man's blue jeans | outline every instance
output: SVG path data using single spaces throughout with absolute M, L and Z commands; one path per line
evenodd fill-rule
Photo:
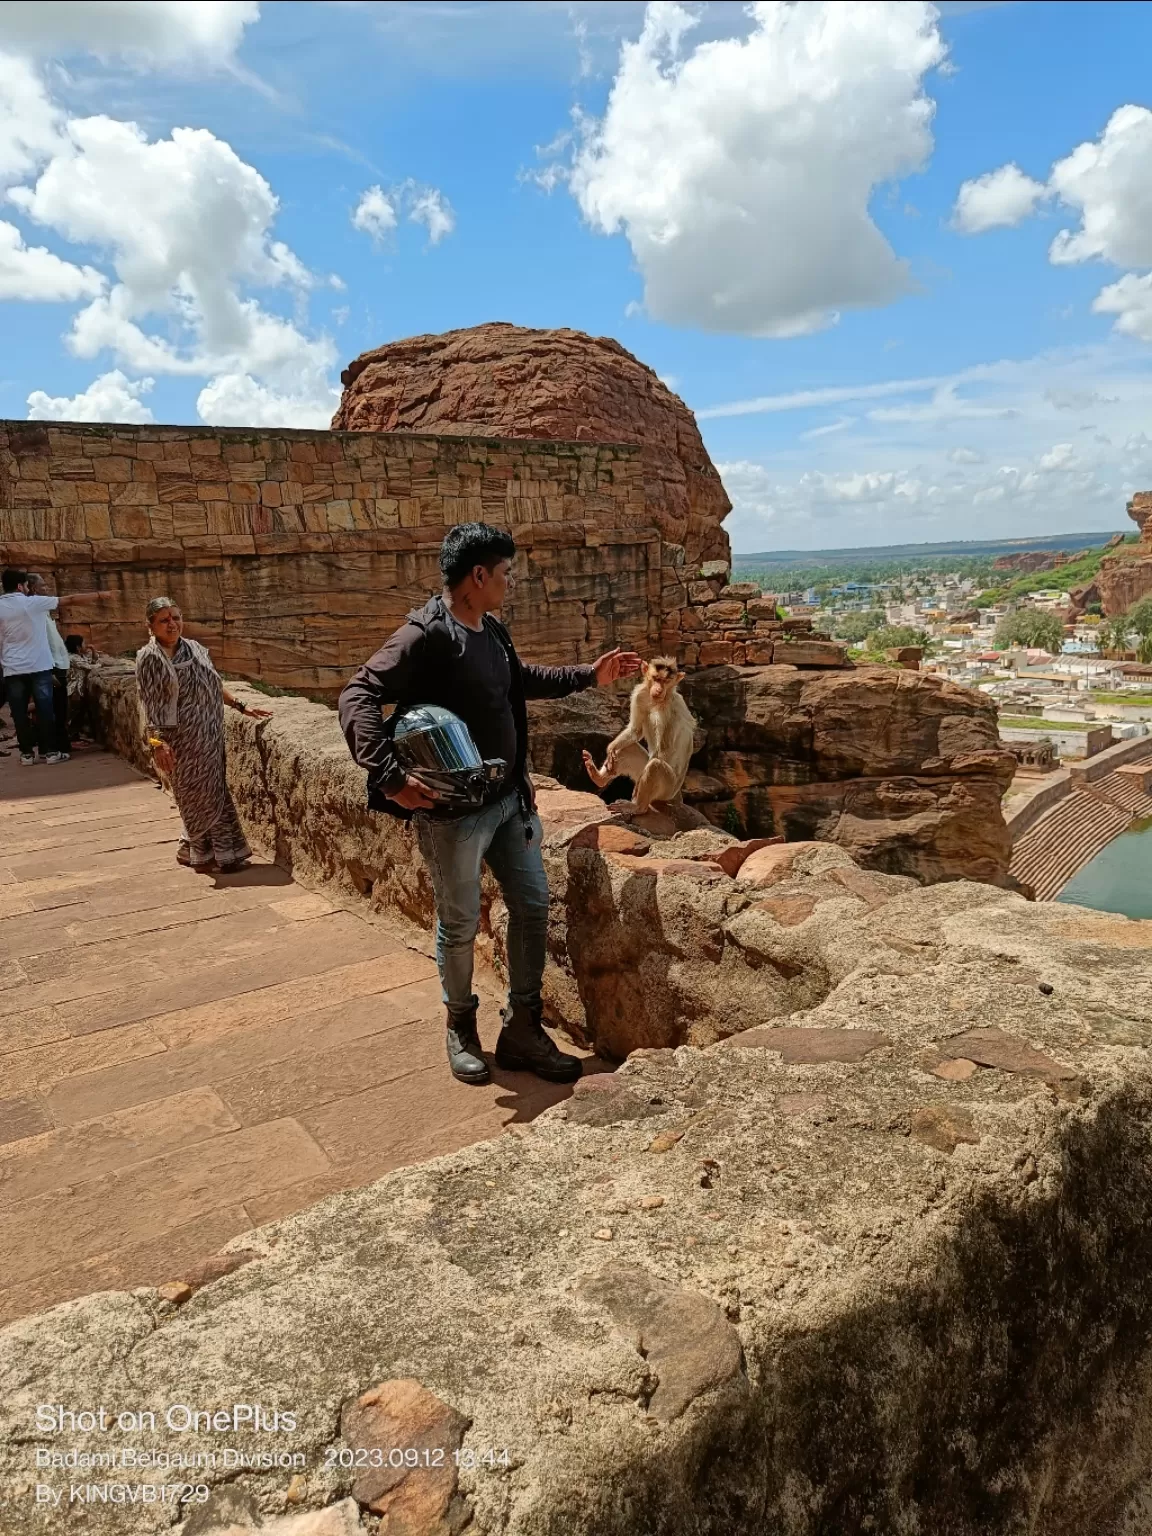
M 541 853 L 542 828 L 538 816 L 532 815 L 530 841 L 517 794 L 513 792 L 473 814 L 451 820 L 441 820 L 417 813 L 414 819 L 420 848 L 432 878 L 436 909 L 436 954 L 444 1001 L 450 1014 L 463 1014 L 471 1008 L 474 942 L 481 914 L 481 866 L 485 861 L 497 878 L 508 910 L 509 1003 L 533 1008 L 539 1005 L 546 949 L 549 894 Z
M 53 695 L 53 671 L 47 670 L 28 674 L 5 675 L 5 686 L 21 754 L 30 755 L 38 739 L 41 757 L 57 750 Z M 35 700 L 36 716 L 36 728 L 35 737 L 28 716 L 29 698 Z

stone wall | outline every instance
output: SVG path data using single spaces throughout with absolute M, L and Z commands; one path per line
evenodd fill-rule
M 677 657 L 682 667 L 689 669 L 729 665 L 768 665 L 774 662 L 807 668 L 851 668 L 846 646 L 814 632 L 810 617 L 780 618 L 774 596 L 764 595 L 755 582 L 731 583 L 728 560 L 705 561 L 699 568 L 683 567 L 680 589 L 665 586 L 666 599 L 660 639 L 665 651 Z
M 1070 907 L 1037 906 L 991 886 L 958 882 L 926 889 L 861 870 L 838 848 L 738 848 L 730 838 L 695 850 L 690 830 L 672 833 L 683 858 L 640 852 L 641 832 L 570 798 L 549 808 L 551 852 L 570 871 L 569 982 L 593 993 L 611 1027 L 663 1027 L 692 1004 L 690 1044 L 635 1051 L 617 1073 L 584 1078 L 568 1101 L 495 1140 L 395 1174 L 238 1239 L 205 1278 L 79 1299 L 0 1330 L 0 1524 L 6 1536 L 151 1536 L 263 1529 L 270 1536 L 351 1536 L 376 1530 L 488 1536 L 738 1536 L 931 1531 L 957 1536 L 1103 1536 L 1152 1472 L 1152 1119 L 1150 925 Z M 334 870 L 366 837 L 349 825 L 339 786 L 356 778 L 324 710 L 284 698 L 267 723 L 228 717 L 233 771 L 254 780 L 245 811 L 273 835 L 282 855 Z M 206 1458 L 189 1480 L 207 1491 L 183 1523 L 156 1491 L 187 1476 L 162 1464 L 125 1473 L 36 1466 L 36 1452 L 106 1453 L 118 1444 Z M 177 1403 L 210 1410 L 241 1403 L 295 1416 L 291 1429 L 165 1432 L 164 1410 Z M 155 1412 L 157 1430 L 52 1434 L 35 1425 L 37 1404 Z M 115 1483 L 153 1490 L 134 1504 L 68 1501 L 68 1488 Z M 97 685 L 110 721 L 127 721 L 131 681 L 113 668 Z M 389 1465 L 388 1451 L 447 1448 L 443 1466 Z M 356 881 L 396 879 L 387 860 L 351 871 Z M 303 1456 L 302 1469 L 259 1463 L 269 1449 Z M 37 1500 L 36 1486 L 64 1490 L 60 1505 Z M 212 1462 L 227 1444 L 251 1463 Z M 309 739 L 309 715 L 331 732 Z
M 480 518 L 510 528 L 520 548 L 518 591 L 506 610 L 525 655 L 545 663 L 590 659 L 617 642 L 650 652 L 658 645 L 662 612 L 680 600 L 682 551 L 663 549 L 647 503 L 641 452 L 635 446 L 365 432 L 348 433 L 0 422 L 0 563 L 40 568 L 63 591 L 100 587 L 118 594 L 95 623 L 69 625 L 103 651 L 121 655 L 143 642 L 143 610 L 150 596 L 168 594 L 184 606 L 189 633 L 208 645 L 223 672 L 328 699 L 406 613 L 441 585 L 435 556 L 447 525 Z
M 638 815 L 629 801 L 606 804 L 593 794 L 567 789 L 546 771 L 536 776 L 551 900 L 545 996 L 549 1019 L 616 1059 L 639 1046 L 704 1043 L 758 1024 L 824 996 L 832 974 L 814 946 L 814 934 L 829 936 L 853 906 L 837 869 L 853 868 L 856 899 L 879 899 L 921 879 L 1005 879 L 1009 844 L 996 804 L 1000 787 L 980 759 L 982 716 L 957 716 L 968 691 L 901 687 L 902 674 L 876 668 L 875 687 L 865 672 L 828 674 L 843 692 L 859 681 L 874 716 L 907 712 L 920 726 L 920 753 L 952 743 L 953 779 L 873 781 L 820 785 L 796 825 L 788 814 L 766 835 L 741 840 L 688 806 Z M 251 841 L 306 883 L 355 908 L 407 926 L 412 942 L 426 948 L 434 910 L 430 883 L 409 826 L 366 809 L 365 774 L 352 762 L 332 711 L 302 698 L 264 701 L 274 718 L 260 723 L 226 711 L 230 786 Z M 126 663 L 109 662 L 93 674 L 92 700 L 105 742 L 140 769 L 151 771 L 139 731 L 134 675 Z M 801 859 L 813 924 L 794 934 L 759 914 L 763 891 L 791 878 L 794 859 Z M 506 913 L 496 885 L 489 878 L 484 886 L 481 951 L 498 969 L 503 966 Z M 555 767 L 566 732 L 549 706 L 533 705 L 533 761 Z M 627 694 L 596 689 L 561 702 L 579 712 L 580 740 L 590 740 L 588 704 L 610 716 L 624 709 Z M 786 707 L 794 720 L 804 709 L 799 672 L 776 667 L 751 678 L 786 692 L 786 670 L 797 685 Z M 809 859 L 829 880 L 806 886 Z M 907 735 L 896 734 L 887 748 L 907 753 Z M 846 933 L 841 955 L 863 959 Z M 763 697 L 748 712 L 763 728 Z M 885 750 L 881 732 L 872 729 L 874 753 Z M 722 683 L 725 669 L 700 675 Z M 841 720 L 847 703 L 825 714 Z M 906 696 L 895 701 L 889 680 Z

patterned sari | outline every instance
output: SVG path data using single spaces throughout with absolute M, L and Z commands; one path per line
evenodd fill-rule
M 192 867 L 228 867 L 251 857 L 226 780 L 226 766 L 222 684 L 205 647 L 181 637 L 171 660 L 154 639 L 139 651 L 135 660 L 138 691 L 148 731 L 172 745 L 175 762 L 170 783 L 183 824 L 183 839 Z

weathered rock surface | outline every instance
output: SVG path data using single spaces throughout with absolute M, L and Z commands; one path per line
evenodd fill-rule
M 578 1291 L 581 1299 L 607 1311 L 618 1328 L 644 1358 L 652 1371 L 653 1389 L 644 1404 L 650 1416 L 665 1423 L 679 1417 L 697 1397 L 741 1376 L 743 1363 L 740 1338 L 717 1303 L 698 1293 L 670 1286 L 638 1266 L 612 1264 L 582 1280 Z
M 373 1514 L 382 1516 L 382 1528 L 399 1536 L 453 1536 L 471 1521 L 468 1506 L 457 1494 L 457 1454 L 470 1421 L 411 1378 L 382 1382 L 343 1407 L 340 1429 L 342 1439 L 365 1464 L 351 1487 L 354 1500 Z
M 999 801 L 1013 773 L 1013 758 L 1000 747 L 994 706 L 983 695 L 935 677 L 877 666 L 815 674 L 792 666 L 713 668 L 690 675 L 681 689 L 699 723 L 698 748 L 685 792 L 686 800 L 720 823 L 733 811 L 749 833 L 837 843 L 867 867 L 930 882 L 954 877 L 1006 883 L 1011 848 Z M 579 752 L 585 746 L 598 757 L 626 719 L 626 698 L 600 690 L 560 701 L 532 703 L 532 766 L 572 786 L 588 783 Z
M 1103 558 L 1091 590 L 1087 588 L 1073 594 L 1077 611 L 1093 596 L 1098 596 L 1105 615 L 1114 616 L 1124 613 L 1135 603 L 1152 591 L 1152 492 L 1139 492 L 1127 503 L 1127 512 L 1140 531 L 1140 541 L 1134 546 L 1124 546 Z
M 350 1498 L 317 1510 L 285 1515 L 267 1522 L 261 1519 L 254 1501 L 246 1497 L 229 1499 L 227 1484 L 204 1507 L 196 1512 L 181 1528 L 179 1536 L 252 1536 L 253 1531 L 268 1536 L 358 1536 L 363 1531 L 356 1503 Z M 232 1512 L 230 1505 L 238 1506 L 242 1516 L 239 1523 L 224 1523 Z
M 346 390 L 332 424 L 338 431 L 409 432 L 639 444 L 643 450 L 646 514 L 667 542 L 684 547 L 689 565 L 728 553 L 728 540 L 720 525 L 731 506 L 690 411 L 649 368 L 613 340 L 568 329 L 535 330 L 504 323 L 490 324 L 392 342 L 361 355 L 340 375 Z
M 468 1502 L 475 1536 L 810 1536 L 933 1531 L 956 1536 L 1080 1536 L 1086 1529 L 1135 1536 L 1152 1476 L 1152 1096 L 1150 924 L 1025 900 L 987 885 L 893 883 L 891 900 L 827 928 L 822 952 L 835 970 L 845 927 L 866 930 L 870 942 L 814 1008 L 790 1015 L 762 1044 L 638 1052 L 598 1090 L 595 1121 L 575 1113 L 586 1093 L 511 1134 L 335 1197 L 244 1240 L 261 1255 L 174 1308 L 150 1290 L 89 1296 L 0 1332 L 0 1524 L 5 1536 L 154 1536 L 180 1528 L 171 1505 L 67 1504 L 69 1485 L 116 1480 L 155 1487 L 184 1478 L 164 1466 L 127 1473 L 35 1466 L 36 1451 L 105 1454 L 121 1441 L 172 1454 L 300 1452 L 307 1468 L 201 1466 L 215 1520 L 189 1514 L 180 1536 L 234 1527 L 305 1536 L 378 1528 L 352 1491 L 364 1469 L 342 1464 L 358 1403 L 387 1386 L 383 1435 L 412 1447 L 437 1414 L 461 1441 L 455 1498 Z M 34 1426 L 38 1403 L 140 1410 L 249 1404 L 298 1416 L 293 1430 L 47 1434 Z M 959 1082 L 932 1076 L 923 1059 L 987 1045 L 992 1028 L 1020 1044 Z M 64 1489 L 62 1506 L 36 1505 L 36 1483 Z M 1036 1055 L 1074 1076 L 1037 1075 Z

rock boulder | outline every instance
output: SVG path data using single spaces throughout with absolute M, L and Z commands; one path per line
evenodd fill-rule
M 869 949 L 817 1006 L 722 1046 L 638 1052 L 606 1083 L 497 1138 L 334 1196 L 259 1233 L 260 1257 L 174 1307 L 152 1288 L 84 1297 L 0 1329 L 0 1495 L 4 1536 L 353 1536 L 458 1536 L 797 1536 L 913 1532 L 958 1536 L 1144 1536 L 1152 1503 L 1152 1104 L 1149 924 L 1021 898 L 985 885 L 904 886 L 874 913 L 846 920 L 869 931 Z M 71 1501 L 70 1486 L 182 1483 L 179 1470 L 100 1471 L 101 1462 L 37 1465 L 38 1452 L 103 1457 L 121 1445 L 192 1458 L 209 1503 Z M 294 1416 L 290 1431 L 164 1429 L 166 1407 L 243 1404 Z M 155 1413 L 156 1430 L 51 1434 L 36 1424 L 39 1404 Z M 941 1059 L 970 1061 L 972 1072 L 951 1081 L 932 1072 Z M 354 1458 L 373 1448 L 388 1451 L 380 1479 Z M 301 1457 L 303 1470 L 260 1459 L 272 1452 Z M 61 1503 L 37 1502 L 37 1484 L 62 1493 Z
M 569 329 L 536 330 L 505 323 L 488 324 L 388 343 L 356 358 L 340 376 L 346 389 L 331 426 L 339 431 L 387 431 L 638 444 L 643 447 L 646 472 L 646 520 L 654 522 L 667 542 L 685 547 L 689 565 L 715 556 L 728 560 L 728 541 L 720 523 L 732 507 L 689 409 L 654 373 L 615 341 Z
M 1135 603 L 1152 591 L 1152 492 L 1138 492 L 1127 503 L 1128 515 L 1140 530 L 1140 540 L 1134 545 L 1121 546 L 1103 558 L 1093 585 L 1106 615 L 1110 617 L 1123 614 Z M 1090 597 L 1086 588 L 1083 600 L 1074 604 L 1074 611 L 1079 611 Z
M 717 823 L 743 828 L 749 835 L 783 835 L 790 841 L 815 839 L 840 845 L 868 868 L 909 875 L 924 882 L 963 878 L 1006 884 L 1011 842 L 999 804 L 1015 764 L 999 743 L 994 705 L 981 694 L 930 675 L 874 665 L 820 673 L 792 666 L 710 668 L 690 675 L 681 689 L 699 725 L 696 752 L 684 797 Z M 580 755 L 583 746 L 599 757 L 626 717 L 627 697 L 600 690 L 561 701 L 531 704 L 533 767 L 573 786 L 587 783 Z

